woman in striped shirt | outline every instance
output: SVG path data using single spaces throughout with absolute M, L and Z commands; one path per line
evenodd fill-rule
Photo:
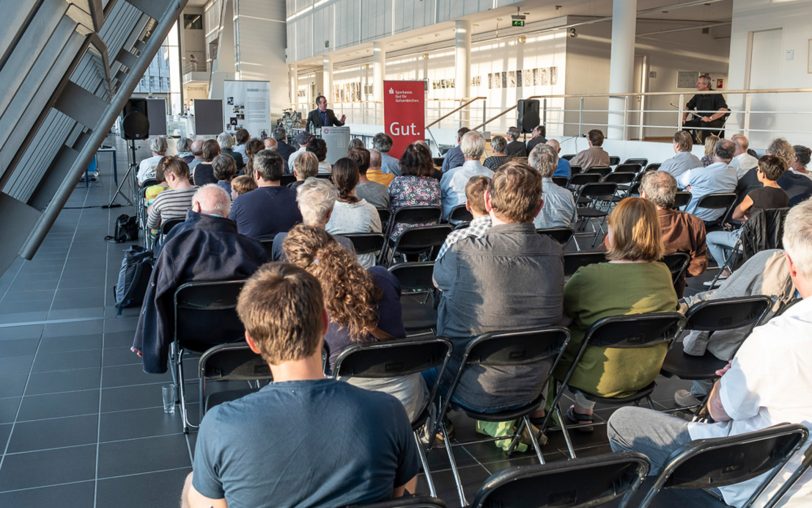
M 168 190 L 161 192 L 148 209 L 147 228 L 156 230 L 162 224 L 171 219 L 185 219 L 187 211 L 191 208 L 191 201 L 196 189 L 191 183 L 188 165 L 181 159 L 177 157 L 168 157 L 164 167 L 164 175 Z

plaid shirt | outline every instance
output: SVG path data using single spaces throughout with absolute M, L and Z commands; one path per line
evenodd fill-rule
M 453 244 L 462 239 L 468 237 L 474 237 L 481 238 L 488 230 L 492 224 L 490 216 L 485 216 L 475 218 L 471 221 L 469 227 L 452 231 L 446 238 L 439 251 L 436 259 L 439 260 L 448 250 Z

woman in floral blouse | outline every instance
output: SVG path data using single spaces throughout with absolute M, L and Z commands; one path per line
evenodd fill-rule
M 399 161 L 401 176 L 396 176 L 388 188 L 390 197 L 390 209 L 393 215 L 401 208 L 419 206 L 441 206 L 441 191 L 439 181 L 433 177 L 434 169 L 431 153 L 425 146 L 415 143 L 407 147 Z M 391 236 L 393 242 L 406 230 L 416 226 L 432 224 L 409 224 L 399 223 L 394 225 Z

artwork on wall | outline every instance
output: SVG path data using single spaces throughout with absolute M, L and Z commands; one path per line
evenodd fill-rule
M 548 86 L 557 84 L 557 66 L 538 68 L 510 71 L 505 71 L 492 73 L 488 73 L 486 81 L 489 89 L 512 88 L 526 86 Z

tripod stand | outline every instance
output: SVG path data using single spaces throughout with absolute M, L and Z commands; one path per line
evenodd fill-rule
M 134 181 L 136 177 L 134 171 L 138 165 L 137 163 L 135 141 L 131 139 L 129 140 L 128 163 L 128 168 L 124 176 L 118 186 L 113 196 L 108 204 L 104 208 L 120 207 L 122 204 L 114 204 L 116 198 L 119 194 L 128 202 L 130 206 L 134 205 L 133 200 L 128 197 L 122 192 L 123 186 L 127 183 L 131 176 Z M 135 194 L 134 190 L 137 183 L 132 183 L 133 197 Z

